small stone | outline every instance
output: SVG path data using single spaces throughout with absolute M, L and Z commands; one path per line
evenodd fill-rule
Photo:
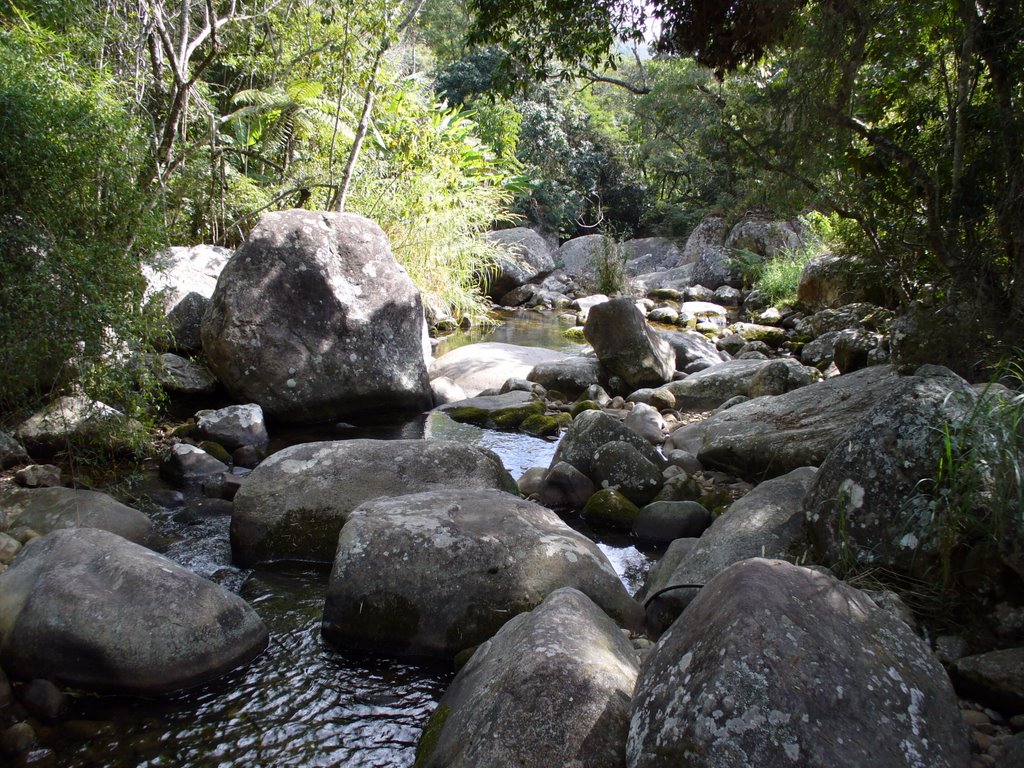
M 34 747 L 37 743 L 35 731 L 28 722 L 20 722 L 6 729 L 0 736 L 0 748 L 5 754 L 14 755 L 26 752 Z
M 980 751 L 985 752 L 992 746 L 992 741 L 991 737 L 977 730 L 972 730 L 972 737 L 976 746 Z
M 57 487 L 61 485 L 61 472 L 59 467 L 47 464 L 43 465 L 33 464 L 17 470 L 15 474 L 15 480 L 18 485 L 29 488 L 46 487 Z
M 976 727 L 983 724 L 991 724 L 990 718 L 984 713 L 976 710 L 968 709 L 961 710 L 961 715 L 966 723 L 972 727 Z
M 21 549 L 22 545 L 18 540 L 5 533 L 0 533 L 0 564 L 9 564 Z
M 255 445 L 246 445 L 236 448 L 232 454 L 232 459 L 235 466 L 250 469 L 256 468 L 265 457 L 265 452 Z
M 23 704 L 30 714 L 43 721 L 57 721 L 67 704 L 67 697 L 59 688 L 50 681 L 38 678 L 31 681 L 26 687 L 22 696 Z
M 1016 732 L 1024 731 L 1024 714 L 1015 715 L 1009 719 L 1009 724 L 1013 731 Z

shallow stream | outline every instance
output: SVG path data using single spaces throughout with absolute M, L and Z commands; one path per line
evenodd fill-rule
M 186 567 L 241 594 L 258 611 L 270 630 L 270 646 L 254 663 L 211 684 L 173 695 L 150 699 L 82 696 L 75 698 L 71 714 L 58 727 L 40 730 L 41 741 L 56 751 L 59 766 L 125 768 L 168 766 L 210 767 L 329 766 L 378 766 L 390 768 L 412 765 L 420 729 L 454 675 L 450 666 L 343 653 L 321 641 L 320 621 L 327 584 L 328 570 L 301 568 L 249 571 L 232 566 L 228 539 L 229 515 L 208 510 L 200 496 L 189 496 L 184 507 L 148 509 L 168 545 L 165 554 Z M 312 440 L 370 437 L 381 439 L 416 438 L 461 440 L 495 451 L 515 478 L 529 467 L 548 464 L 557 443 L 516 433 L 496 432 L 453 422 L 439 413 L 407 419 L 340 425 L 275 435 L 271 450 Z M 577 350 L 560 335 L 565 325 L 554 316 L 519 312 L 486 334 L 486 340 Z M 638 588 L 651 561 L 624 537 L 597 541 L 632 593 Z M 481 340 L 478 332 L 447 340 L 447 349 Z M 595 538 L 580 520 L 568 520 L 570 524 Z

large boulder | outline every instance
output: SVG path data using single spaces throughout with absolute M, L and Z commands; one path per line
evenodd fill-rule
M 239 597 L 151 551 L 103 530 L 85 528 L 57 531 L 28 544 L 5 573 L 0 574 L 0 662 L 9 674 L 24 679 L 45 678 L 76 688 L 144 695 L 174 690 L 203 683 L 250 661 L 266 646 L 269 633 L 257 614 Z
M 709 248 L 717 248 L 723 246 L 727 235 L 727 229 L 724 217 L 714 215 L 706 218 L 699 223 L 690 234 L 683 249 L 681 264 L 694 264 L 703 252 Z
M 932 367 L 897 381 L 838 443 L 821 464 L 821 471 L 806 501 L 808 517 L 818 551 L 827 564 L 855 562 L 870 567 L 881 567 L 928 582 L 939 574 L 943 557 L 950 555 L 945 536 L 949 533 L 935 516 L 927 483 L 936 477 L 943 456 L 944 428 L 962 424 L 973 415 L 978 394 L 965 381 L 946 369 Z
M 733 565 L 712 580 L 646 658 L 634 694 L 626 760 L 631 768 L 657 768 L 684 765 L 696 768 L 787 768 L 795 765 L 819 768 L 906 768 L 961 768 L 969 763 L 970 747 L 951 684 L 927 646 L 902 621 L 876 605 L 867 595 L 825 574 L 779 561 L 757 558 Z
M 866 264 L 859 258 L 826 252 L 809 260 L 804 266 L 798 286 L 797 302 L 811 310 L 838 307 L 855 302 L 884 303 L 884 291 L 876 273 L 868 269 Z
M 220 274 L 233 253 L 228 249 L 211 245 L 198 245 L 190 247 L 171 247 L 157 254 L 152 263 L 143 267 L 143 274 L 147 281 L 146 295 L 160 307 L 167 319 L 173 348 L 185 352 L 198 351 L 201 347 L 201 323 Z
M 693 331 L 665 331 L 660 334 L 671 346 L 675 354 L 675 369 L 681 372 L 696 362 L 709 366 L 730 360 L 730 355 L 721 351 L 709 340 L 703 334 Z
M 785 473 L 802 466 L 817 466 L 871 407 L 886 397 L 898 378 L 889 366 L 877 366 L 809 385 L 778 396 L 756 398 L 717 413 L 701 423 L 684 426 L 670 435 L 667 444 L 694 453 L 705 466 L 738 472 L 743 477 L 757 480 Z
M 586 410 L 577 415 L 560 442 L 550 463 L 552 470 L 559 462 L 567 462 L 588 477 L 593 477 L 594 473 L 593 466 L 594 458 L 600 448 L 610 442 L 624 442 L 634 447 L 642 457 L 662 470 L 667 464 L 664 458 L 650 442 L 631 430 L 616 418 L 602 411 L 596 410 Z
M 692 284 L 700 285 L 712 290 L 716 289 L 724 285 L 739 286 L 742 281 L 740 273 L 734 264 L 730 252 L 722 246 L 710 246 L 702 250 L 698 258 L 694 263 L 692 268 L 691 279 Z
M 6 513 L 8 529 L 25 528 L 42 535 L 57 530 L 87 528 L 103 529 L 142 546 L 152 543 L 154 533 L 152 521 L 142 512 L 122 504 L 105 493 L 61 487 L 44 488 L 23 488 L 11 489 L 0 495 L 0 509 Z
M 406 654 L 451 657 L 488 639 L 513 615 L 535 608 L 554 590 L 567 585 L 579 589 L 625 626 L 636 628 L 642 621 L 641 607 L 630 597 L 609 562 L 592 541 L 571 529 L 548 509 L 500 491 L 452 489 L 368 501 L 352 512 L 339 537 L 324 612 L 323 635 L 340 646 Z
M 803 499 L 813 482 L 817 471 L 814 467 L 802 467 L 777 478 L 765 481 L 734 503 L 715 520 L 673 570 L 666 584 L 679 585 L 704 585 L 732 564 L 753 557 L 785 558 L 795 555 L 794 550 L 804 537 Z M 648 629 L 656 634 L 664 630 L 698 594 L 700 587 L 686 587 L 668 592 L 652 601 L 647 608 Z
M 509 378 L 525 378 L 535 366 L 541 363 L 554 363 L 566 359 L 566 353 L 548 349 L 496 342 L 485 342 L 458 347 L 434 360 L 430 367 L 430 379 L 445 377 L 462 389 L 468 397 L 473 397 L 486 389 L 499 389 Z
M 232 551 L 235 562 L 244 566 L 278 560 L 329 562 L 333 561 L 339 533 L 353 509 L 368 500 L 432 490 L 495 488 L 517 493 L 516 485 L 495 454 L 465 444 L 442 440 L 355 440 L 307 443 L 287 448 L 270 456 L 253 471 L 235 497 L 231 528 Z
M 210 367 L 236 401 L 259 403 L 268 415 L 283 421 L 311 423 L 382 408 L 419 410 L 431 405 L 425 358 L 429 353 L 421 297 L 406 273 L 393 258 L 386 235 L 375 223 L 353 214 L 292 210 L 265 215 L 223 270 L 202 325 L 203 346 Z
M 665 387 L 675 396 L 678 409 L 702 408 L 718 406 L 736 396 L 755 397 L 766 395 L 778 395 L 812 384 L 812 374 L 805 366 L 789 358 L 772 360 L 731 360 L 717 363 L 693 374 L 684 379 L 670 383 Z
M 751 252 L 767 259 L 774 259 L 787 250 L 796 248 L 800 243 L 800 237 L 791 224 L 783 221 L 771 221 L 758 217 L 750 217 L 742 220 L 733 226 L 725 242 L 725 246 L 732 251 L 743 250 Z
M 626 297 L 619 297 L 597 305 L 590 310 L 584 329 L 584 334 L 600 361 L 611 373 L 620 377 L 631 390 L 650 385 L 659 385 L 671 380 L 675 369 L 675 354 L 668 342 L 650 327 L 634 302 Z
M 632 276 L 662 271 L 677 267 L 682 257 L 682 253 L 679 247 L 673 240 L 659 237 L 626 240 L 620 245 L 625 257 L 625 273 Z
M 520 286 L 544 278 L 554 270 L 555 266 L 551 248 L 545 239 L 535 231 L 524 227 L 488 232 L 486 236 L 488 241 L 498 246 L 502 253 L 497 262 L 497 271 L 490 279 L 488 285 L 488 294 L 496 299 L 501 297 Z
M 560 589 L 550 594 L 542 605 L 509 621 L 496 636 L 478 648 L 453 681 L 426 725 L 415 763 L 423 768 L 478 768 L 482 766 L 578 766 L 582 768 L 625 768 L 624 749 L 629 719 L 629 702 L 638 671 L 636 653 L 612 621 L 586 596 L 575 589 Z
M 554 255 L 556 265 L 564 270 L 568 274 L 586 283 L 592 283 L 596 275 L 596 265 L 601 259 L 619 257 L 618 246 L 613 239 L 599 234 L 572 238 L 561 245 Z

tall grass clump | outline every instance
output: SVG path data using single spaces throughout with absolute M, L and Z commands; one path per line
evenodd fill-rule
M 626 288 L 626 277 L 625 268 L 626 254 L 619 239 L 611 229 L 602 231 L 601 247 L 592 256 L 596 289 L 600 293 L 612 296 L 625 293 Z
M 1015 349 L 1010 358 L 1001 365 L 996 380 L 981 393 L 967 418 L 958 423 L 940 425 L 941 451 L 932 491 L 932 530 L 939 547 L 944 582 L 948 587 L 955 579 L 954 567 L 962 553 L 969 549 L 991 554 L 1024 578 L 1024 350 Z
M 823 253 L 830 248 L 835 236 L 835 219 L 816 212 L 812 212 L 800 217 L 802 232 L 801 242 L 797 247 L 784 248 L 777 257 L 763 261 L 757 266 L 755 275 L 752 281 L 753 287 L 761 292 L 773 306 L 787 306 L 795 303 L 802 273 L 807 262 Z
M 485 295 L 486 282 L 494 273 L 500 252 L 482 236 L 496 222 L 510 220 L 507 207 L 511 201 L 513 177 L 486 144 L 478 138 L 476 125 L 469 114 L 437 103 L 423 103 L 424 96 L 411 90 L 399 90 L 382 104 L 373 146 L 361 175 L 356 179 L 351 196 L 351 209 L 377 221 L 389 236 L 395 255 L 421 292 L 432 317 L 475 318 L 485 316 L 490 308 Z

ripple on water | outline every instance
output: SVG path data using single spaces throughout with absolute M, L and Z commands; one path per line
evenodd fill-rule
M 286 572 L 259 572 L 249 579 L 241 593 L 267 621 L 272 640 L 266 652 L 248 667 L 212 684 L 168 697 L 143 701 L 116 697 L 82 697 L 76 703 L 72 719 L 90 726 L 62 730 L 55 747 L 63 766 L 183 766 L 227 768 L 237 766 L 411 766 L 422 725 L 453 675 L 446 669 L 372 657 L 343 655 L 323 644 L 320 635 L 321 612 L 326 590 L 326 573 L 294 570 Z

